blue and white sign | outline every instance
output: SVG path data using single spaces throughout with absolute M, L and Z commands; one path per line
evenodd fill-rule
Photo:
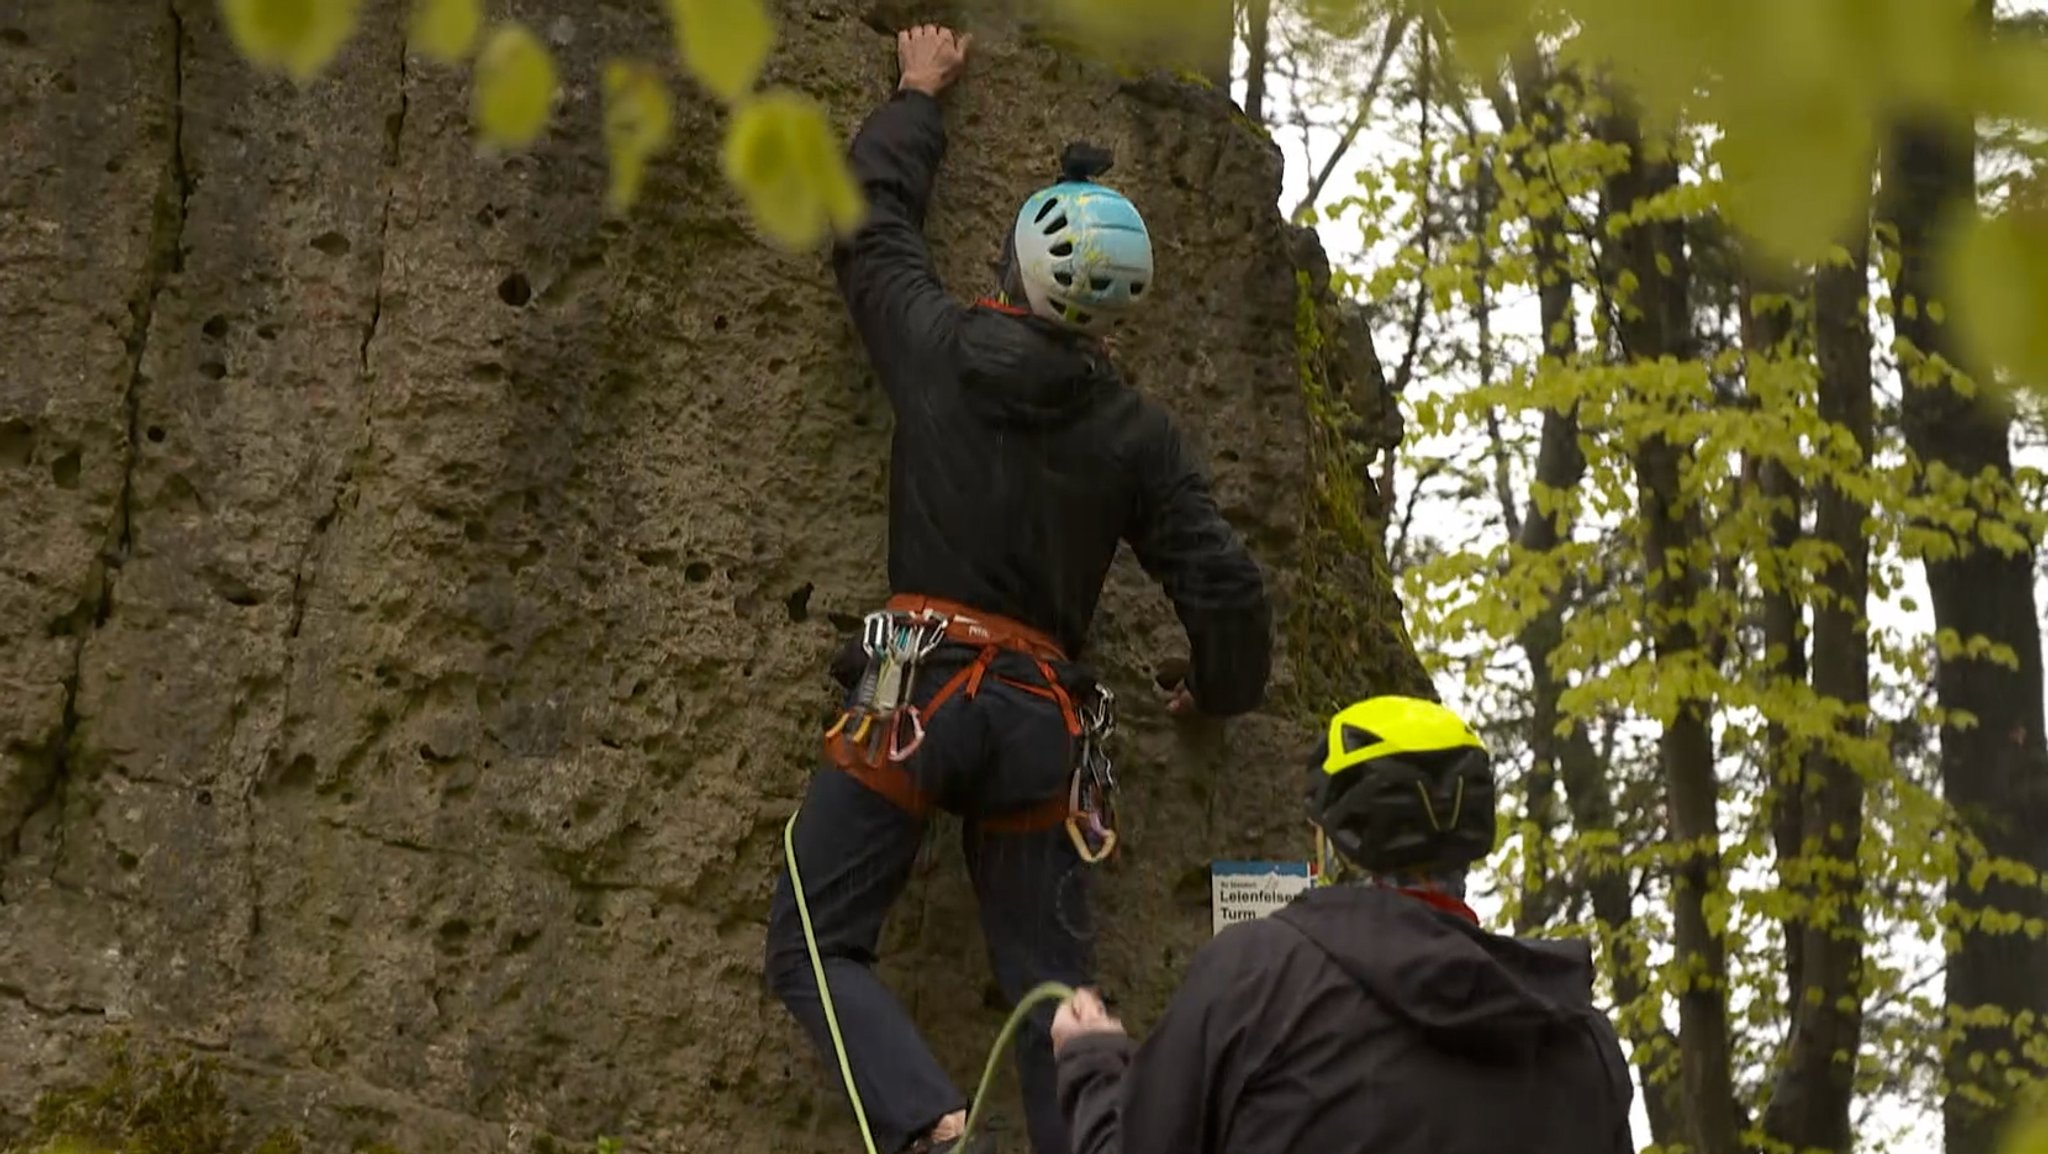
M 1302 861 L 1216 861 L 1211 864 L 1213 933 L 1220 933 L 1226 926 L 1264 916 L 1282 907 L 1312 886 L 1314 879 L 1310 863 Z

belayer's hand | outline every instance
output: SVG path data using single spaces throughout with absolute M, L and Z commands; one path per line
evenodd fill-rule
M 920 25 L 900 31 L 898 35 L 898 50 L 901 75 L 899 88 L 918 90 L 935 97 L 954 82 L 964 68 L 967 50 L 972 40 L 971 34 L 957 34 L 951 29 L 936 25 Z
M 1057 1010 L 1050 1028 L 1050 1037 L 1055 1054 L 1059 1053 L 1067 1043 L 1078 1037 L 1091 1034 L 1126 1034 L 1121 1021 L 1110 1014 L 1094 990 L 1083 987 Z

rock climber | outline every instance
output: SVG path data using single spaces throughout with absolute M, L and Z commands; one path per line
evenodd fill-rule
M 1632 1087 L 1614 1027 L 1593 1005 L 1591 948 L 1583 940 L 1528 940 L 1487 932 L 1464 900 L 1466 869 L 1495 845 L 1495 789 L 1489 753 L 1453 711 L 1425 699 L 1382 695 L 1355 703 L 1331 718 L 1308 771 L 1308 815 L 1350 876 L 1309 890 L 1269 916 L 1228 926 L 1194 953 L 1183 982 L 1143 1044 L 1135 1044 L 1093 991 L 1083 989 L 1060 1008 L 1052 1028 L 1062 1109 L 1073 1134 L 1073 1154 L 1433 1154 L 1511 1150 L 1523 1154 L 1615 1154 L 1633 1151 L 1629 1121 Z
M 997 295 L 968 306 L 949 298 L 921 231 L 947 139 L 939 98 L 963 71 L 971 37 L 923 25 L 898 34 L 899 86 L 852 140 L 849 160 L 869 204 L 866 222 L 833 251 L 836 281 L 894 413 L 888 523 L 889 600 L 834 666 L 848 694 L 825 742 L 827 771 L 813 775 L 790 837 L 805 908 L 785 872 L 772 898 L 765 963 L 768 982 L 832 1067 L 847 1077 L 878 1152 L 955 1150 L 969 1105 L 872 967 L 884 917 L 908 880 L 933 809 L 957 813 L 993 972 L 1012 1005 L 1039 982 L 1088 983 L 1094 965 L 1087 865 L 1115 848 L 1105 827 L 1107 769 L 1094 762 L 1110 699 L 1080 659 L 1105 578 L 1121 540 L 1168 596 L 1190 641 L 1186 670 L 1167 703 L 1171 713 L 1229 717 L 1260 705 L 1270 669 L 1271 613 L 1260 568 L 1216 506 L 1204 473 L 1166 411 L 1122 382 L 1101 339 L 1155 291 L 1151 238 L 1132 202 L 1097 180 L 1111 161 L 1089 145 L 1067 147 L 1060 180 L 1025 199 L 1006 240 Z M 1037 1154 L 1068 1154 L 1067 1133 L 1056 1102 L 1048 1007 L 1018 1031 L 1017 1054 L 1030 1143 Z M 822 962 L 830 1006 L 820 1000 L 812 953 Z

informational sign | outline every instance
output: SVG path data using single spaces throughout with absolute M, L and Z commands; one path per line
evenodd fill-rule
M 1226 926 L 1264 916 L 1284 906 L 1295 897 L 1310 888 L 1314 880 L 1310 863 L 1302 861 L 1216 861 L 1211 864 L 1213 933 L 1220 933 Z

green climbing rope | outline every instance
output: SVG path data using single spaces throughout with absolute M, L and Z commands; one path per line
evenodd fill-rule
M 859 1126 L 867 1154 L 879 1154 L 858 1091 L 825 976 L 823 961 L 816 941 L 793 842 L 797 814 L 793 813 L 784 828 L 783 839 L 785 858 L 814 977 L 841 1074 Z M 1073 988 L 1056 982 L 1044 982 L 1027 993 L 1012 1011 L 991 1048 L 956 1149 L 964 1150 L 977 1125 L 1001 1055 L 1028 1013 L 1039 1003 L 1050 999 L 1063 1003 L 1075 996 Z

